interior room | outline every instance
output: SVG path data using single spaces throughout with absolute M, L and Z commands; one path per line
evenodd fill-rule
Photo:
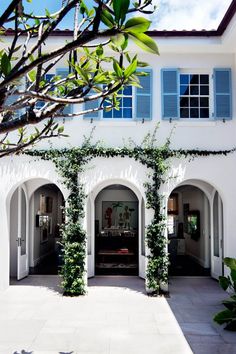
M 95 275 L 138 275 L 138 200 L 135 194 L 128 188 L 122 185 L 111 185 L 100 192 L 95 201 Z
M 64 221 L 63 210 L 64 202 L 63 195 L 56 185 L 52 184 L 48 184 L 41 187 L 35 191 L 32 197 L 30 205 L 33 212 L 32 224 L 31 226 L 33 230 L 32 251 L 30 274 L 58 274 L 58 269 L 61 264 L 60 243 L 60 235 L 59 230 L 60 226 Z
M 199 276 L 210 275 L 210 213 L 208 200 L 205 194 L 197 187 L 190 185 L 185 185 L 175 189 L 168 198 L 168 238 L 169 240 L 168 249 L 170 261 L 170 275 L 195 276 Z

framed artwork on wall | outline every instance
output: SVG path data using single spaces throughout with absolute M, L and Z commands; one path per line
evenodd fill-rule
M 196 241 L 200 238 L 200 212 L 197 210 L 193 210 L 195 211 L 189 211 L 188 216 L 188 232 L 186 233 L 190 234 L 191 238 L 192 239 Z
M 133 230 L 138 230 L 138 202 L 122 201 L 102 201 L 102 228 L 105 229 L 115 228 Z
M 40 194 L 39 209 L 40 213 L 42 214 L 46 212 L 46 198 L 44 194 Z
M 48 241 L 49 234 L 50 235 L 51 235 L 53 231 L 52 226 L 52 217 L 51 217 L 47 215 L 39 215 L 39 219 L 40 237 L 40 243 L 43 243 Z

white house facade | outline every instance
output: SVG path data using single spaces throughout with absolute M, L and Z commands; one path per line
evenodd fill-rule
M 119 147 L 131 138 L 137 145 L 159 124 L 157 132 L 157 146 L 161 146 L 171 134 L 171 149 L 222 151 L 234 149 L 236 141 L 236 1 L 233 1 L 218 29 L 214 31 L 154 31 L 150 33 L 159 45 L 160 57 L 139 51 L 139 57 L 149 64 L 148 70 L 149 75 L 141 78 L 142 89 L 129 87 L 124 91 L 120 111 L 101 112 L 69 119 L 65 124 L 65 131 L 69 137 L 52 141 L 53 148 L 81 146 L 84 136 L 88 136 L 94 127 L 93 141 L 102 140 L 109 147 Z M 169 250 L 171 262 L 170 275 L 209 275 L 216 278 L 224 272 L 222 257 L 236 257 L 236 216 L 235 212 L 236 192 L 236 152 L 227 154 L 201 156 L 191 159 L 183 157 L 171 159 L 166 182 L 161 187 L 160 193 L 164 195 L 163 205 L 168 224 L 166 235 L 169 239 Z M 87 236 L 87 276 L 104 275 L 137 275 L 145 279 L 148 250 L 145 240 L 145 227 L 152 221 L 153 211 L 147 205 L 144 185 L 150 171 L 139 162 L 127 157 L 102 158 L 97 157 L 90 160 L 83 173 L 78 176 L 78 183 L 83 183 L 86 194 L 84 226 Z M 41 262 L 49 261 L 49 268 L 43 268 L 44 274 L 50 273 L 50 258 L 58 264 L 58 225 L 64 221 L 60 206 L 64 205 L 69 193 L 53 163 L 25 155 L 7 157 L 0 160 L 0 208 L 1 212 L 0 233 L 0 289 L 8 288 L 12 276 L 19 280 L 28 275 L 39 271 Z M 68 31 L 56 31 L 50 38 L 47 44 L 48 48 L 61 44 L 72 34 Z M 58 62 L 56 72 L 49 73 L 63 75 L 66 71 L 66 63 Z M 134 53 L 139 49 L 131 42 L 129 50 Z M 37 147 L 50 149 L 51 145 L 44 142 Z M 84 108 L 68 106 L 68 110 Z M 8 34 L 11 41 L 11 30 Z

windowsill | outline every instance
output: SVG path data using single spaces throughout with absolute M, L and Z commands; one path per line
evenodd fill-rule
M 95 120 L 90 124 L 95 124 L 97 126 L 110 126 L 115 127 L 115 126 L 119 127 L 123 126 L 127 127 L 146 123 L 146 121 L 143 123 L 141 122 L 143 121 L 130 120 L 126 120 L 120 119 L 122 120 L 106 120 L 108 121 L 102 120 Z
M 164 122 L 166 122 L 173 125 L 177 125 L 179 127 L 204 127 L 208 126 L 211 127 L 216 126 L 218 121 L 217 121 L 210 119 L 177 119 L 179 120 L 174 120 L 170 121 L 166 120 Z M 163 119 L 162 121 L 163 123 Z
M 178 122 L 178 126 L 187 127 L 191 127 L 189 126 L 195 127 L 212 126 L 216 126 L 216 121 L 215 121 L 208 119 L 203 120 L 197 119 L 180 119 L 180 120 L 176 122 Z

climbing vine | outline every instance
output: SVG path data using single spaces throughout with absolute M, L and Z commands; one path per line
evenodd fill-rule
M 171 150 L 169 138 L 164 145 L 160 147 L 155 147 L 155 131 L 154 134 L 148 134 L 145 138 L 140 146 L 131 143 L 127 146 L 120 148 L 109 148 L 101 146 L 98 144 L 93 145 L 90 138 L 86 139 L 81 147 L 59 150 L 53 149 L 49 150 L 31 151 L 26 152 L 28 155 L 37 156 L 45 160 L 52 160 L 62 178 L 63 183 L 70 192 L 65 209 L 66 219 L 65 223 L 61 228 L 62 239 L 61 243 L 62 247 L 63 263 L 61 270 L 61 275 L 63 279 L 62 284 L 65 294 L 70 295 L 83 295 L 86 291 L 85 279 L 86 271 L 85 267 L 86 251 L 86 234 L 83 228 L 82 223 L 84 215 L 84 204 L 86 196 L 84 192 L 84 186 L 78 182 L 78 176 L 84 169 L 86 165 L 91 159 L 96 157 L 111 158 L 115 157 L 132 158 L 144 165 L 150 170 L 150 175 L 145 184 L 147 207 L 153 209 L 153 218 L 146 230 L 146 242 L 149 249 L 147 272 L 146 276 L 147 280 L 147 287 L 155 291 L 159 291 L 161 283 L 167 283 L 168 279 L 168 253 L 166 252 L 167 242 L 165 234 L 166 223 L 165 216 L 163 209 L 163 198 L 159 193 L 161 184 L 165 182 L 166 174 L 169 167 L 169 162 L 171 157 L 187 157 L 194 158 L 198 156 L 221 155 L 225 155 L 234 151 L 236 149 L 221 151 L 191 150 Z

